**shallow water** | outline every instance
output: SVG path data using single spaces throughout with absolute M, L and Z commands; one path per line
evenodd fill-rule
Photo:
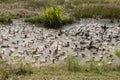
M 61 30 L 48 29 L 41 27 L 35 27 L 35 25 L 28 24 L 21 21 L 14 21 L 14 23 L 13 24 L 4 26 L 4 28 L 1 24 L 0 31 L 0 35 L 2 39 L 4 39 L 2 43 L 0 45 L 1 46 L 0 50 L 2 54 L 2 58 L 10 60 L 12 56 L 13 57 L 18 59 L 20 57 L 24 57 L 24 59 L 28 62 L 38 63 L 37 64 L 37 65 L 48 64 L 53 64 L 55 59 L 55 63 L 62 62 L 71 54 L 82 61 L 82 62 L 86 62 L 94 56 L 97 60 L 99 60 L 101 55 L 103 56 L 103 60 L 107 60 L 109 61 L 113 58 L 112 56 L 109 60 L 108 57 L 114 52 L 115 48 L 119 48 L 120 46 L 120 28 L 119 26 L 120 24 L 116 22 L 114 23 L 110 23 L 109 21 L 90 19 L 87 20 L 82 20 L 79 22 L 75 23 L 71 25 L 64 26 Z M 106 30 L 105 32 L 103 28 L 100 27 L 103 26 L 106 25 Z M 60 30 L 62 32 L 59 37 Z M 116 60 L 118 60 L 113 62 L 117 62 L 120 60 L 116 59 Z M 90 43 L 92 47 L 93 46 L 94 47 L 90 48 Z M 69 43 L 69 45 L 66 44 Z M 44 60 L 47 59 L 46 61 Z M 37 47 L 37 51 L 36 49 Z

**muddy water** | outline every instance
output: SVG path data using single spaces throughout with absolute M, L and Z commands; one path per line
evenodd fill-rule
M 87 20 L 82 20 L 79 22 L 75 23 L 71 25 L 65 26 L 61 29 L 57 30 L 52 29 L 48 29 L 41 27 L 37 27 L 34 25 L 22 22 L 23 21 L 14 21 L 14 23 L 10 25 L 6 25 L 6 26 L 1 25 L 0 30 L 0 53 L 3 59 L 14 62 L 22 58 L 23 59 L 27 62 L 30 62 L 36 65 L 53 64 L 53 63 L 64 62 L 66 58 L 70 55 L 72 55 L 77 58 L 81 60 L 82 62 L 86 62 L 88 61 L 93 57 L 98 61 L 117 62 L 115 63 L 119 62 L 119 59 L 115 59 L 115 58 L 113 55 L 115 49 L 120 47 L 120 23 L 114 22 L 116 23 L 110 23 L 109 21 L 89 19 Z

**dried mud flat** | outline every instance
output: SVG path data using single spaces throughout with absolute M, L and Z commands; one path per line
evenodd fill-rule
M 71 55 L 79 59 L 83 62 L 87 62 L 93 57 L 98 61 L 105 61 L 109 64 L 114 63 L 118 63 L 119 61 L 120 60 L 116 57 L 114 57 L 114 53 L 113 55 L 115 49 L 120 47 L 120 24 L 118 23 L 111 23 L 107 21 L 101 21 L 92 19 L 88 20 L 82 20 L 79 22 L 71 25 L 65 26 L 64 27 L 64 28 L 56 30 L 52 29 L 48 29 L 41 27 L 37 27 L 34 25 L 22 22 L 23 21 L 14 21 L 14 23 L 10 25 L 1 25 L 0 28 L 0 58 L 4 59 L 8 61 L 8 63 L 13 63 L 21 61 L 19 60 L 24 60 L 26 64 L 27 63 L 31 63 L 35 65 L 35 66 L 53 64 L 63 62 L 65 62 L 66 58 Z

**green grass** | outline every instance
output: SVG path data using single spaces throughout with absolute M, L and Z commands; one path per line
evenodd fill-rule
M 25 17 L 25 22 L 29 22 L 33 24 L 41 25 L 44 21 L 44 17 L 42 16 L 37 15 L 35 16 L 30 16 L 26 18 Z
M 16 14 L 18 13 L 16 12 L 13 10 L 14 11 L 10 10 L 1 10 L 0 12 L 0 16 L 3 17 L 8 17 L 12 19 L 18 19 L 20 17 Z
M 120 49 L 116 49 L 114 53 L 116 56 L 120 58 Z
M 6 16 L 0 16 L 0 24 L 11 24 L 12 23 L 12 19 Z
M 88 7 L 78 8 L 73 10 L 74 12 L 73 11 L 73 16 L 78 19 L 81 18 L 103 18 L 116 19 L 120 19 L 120 14 L 119 16 L 120 12 L 120 8 L 116 8 L 114 7 L 110 8 L 102 6 L 96 6 L 92 7 L 90 6 L 86 6 Z
M 31 67 L 30 64 L 24 64 L 21 62 L 20 62 L 16 64 L 7 64 L 7 61 L 4 60 L 0 60 L 0 78 L 5 79 L 6 79 L 10 78 L 14 76 L 14 77 L 17 76 L 21 76 L 21 75 L 23 76 L 27 75 L 31 75 L 33 72 Z
M 72 56 L 68 57 L 68 58 L 66 62 L 67 62 L 67 67 L 68 71 L 79 72 L 93 72 L 99 74 L 100 74 L 105 71 L 105 72 L 109 72 L 116 71 L 120 72 L 120 65 L 114 64 L 113 66 L 112 64 L 110 65 L 107 64 L 107 62 L 103 61 L 100 62 L 96 61 L 94 57 L 91 57 L 91 58 L 88 63 L 84 64 L 79 60 L 75 58 Z
M 120 12 L 120 8 L 119 3 L 120 5 L 120 0 L 74 0 L 67 2 L 63 4 L 64 8 L 67 12 L 69 14 L 77 19 L 84 18 L 102 18 L 107 19 L 105 18 L 110 19 L 120 19 L 120 14 L 119 16 Z
M 16 80 L 29 80 L 27 79 L 34 80 L 38 80 L 36 79 L 45 80 L 60 80 L 58 79 L 63 80 L 81 80 L 85 79 L 90 80 L 97 80 L 95 79 L 104 80 L 102 79 L 107 80 L 112 79 L 117 80 L 117 79 L 119 80 L 120 79 L 119 75 L 120 77 L 120 65 L 109 65 L 105 62 L 99 62 L 100 65 L 98 65 L 98 61 L 97 63 L 94 58 L 92 58 L 88 61 L 90 62 L 86 64 L 81 63 L 80 60 L 79 60 L 72 56 L 71 56 L 66 59 L 66 63 L 55 64 L 47 65 L 49 66 L 32 67 L 33 66 L 29 63 L 25 64 L 24 61 L 20 61 L 16 64 L 6 64 L 8 63 L 4 60 L 0 60 L 0 79 L 6 79 L 11 80 L 9 79 Z
M 63 80 L 85 80 L 83 79 L 91 80 L 95 80 L 99 79 L 100 80 L 104 80 L 102 79 L 108 80 L 113 78 L 114 79 L 119 79 L 119 74 L 120 76 L 119 72 L 115 72 L 114 71 L 112 72 L 111 72 L 107 73 L 109 72 L 104 72 L 101 74 L 93 72 L 84 72 L 76 71 L 78 72 L 74 71 L 70 71 L 68 70 L 66 65 L 61 64 L 57 65 L 49 66 L 37 68 L 35 71 L 36 74 L 31 75 L 33 76 L 26 77 L 26 79 L 32 79 L 30 78 L 35 79 L 39 79 L 44 80 L 44 79 L 48 80 L 52 79 L 50 80 L 60 80 L 58 79 Z
M 79 71 L 77 72 L 81 71 L 80 64 L 79 65 L 79 60 L 75 59 L 74 57 L 70 56 L 69 58 L 68 56 L 66 63 L 67 61 L 67 65 L 68 71 L 72 71 L 76 72 Z

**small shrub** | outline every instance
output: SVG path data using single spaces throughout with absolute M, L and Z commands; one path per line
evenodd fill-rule
M 62 14 L 61 7 L 57 6 L 59 7 L 54 7 L 46 8 L 44 13 L 45 19 L 45 23 L 43 24 L 47 27 L 51 27 L 50 28 L 54 27 L 58 28 L 56 27 L 62 26 Z
M 56 6 L 58 7 L 54 7 L 46 8 L 44 14 L 45 19 L 44 23 L 44 27 L 45 26 L 49 28 L 58 28 L 66 24 L 71 24 L 73 22 L 73 18 L 66 16 L 63 15 L 62 11 L 60 6 Z

